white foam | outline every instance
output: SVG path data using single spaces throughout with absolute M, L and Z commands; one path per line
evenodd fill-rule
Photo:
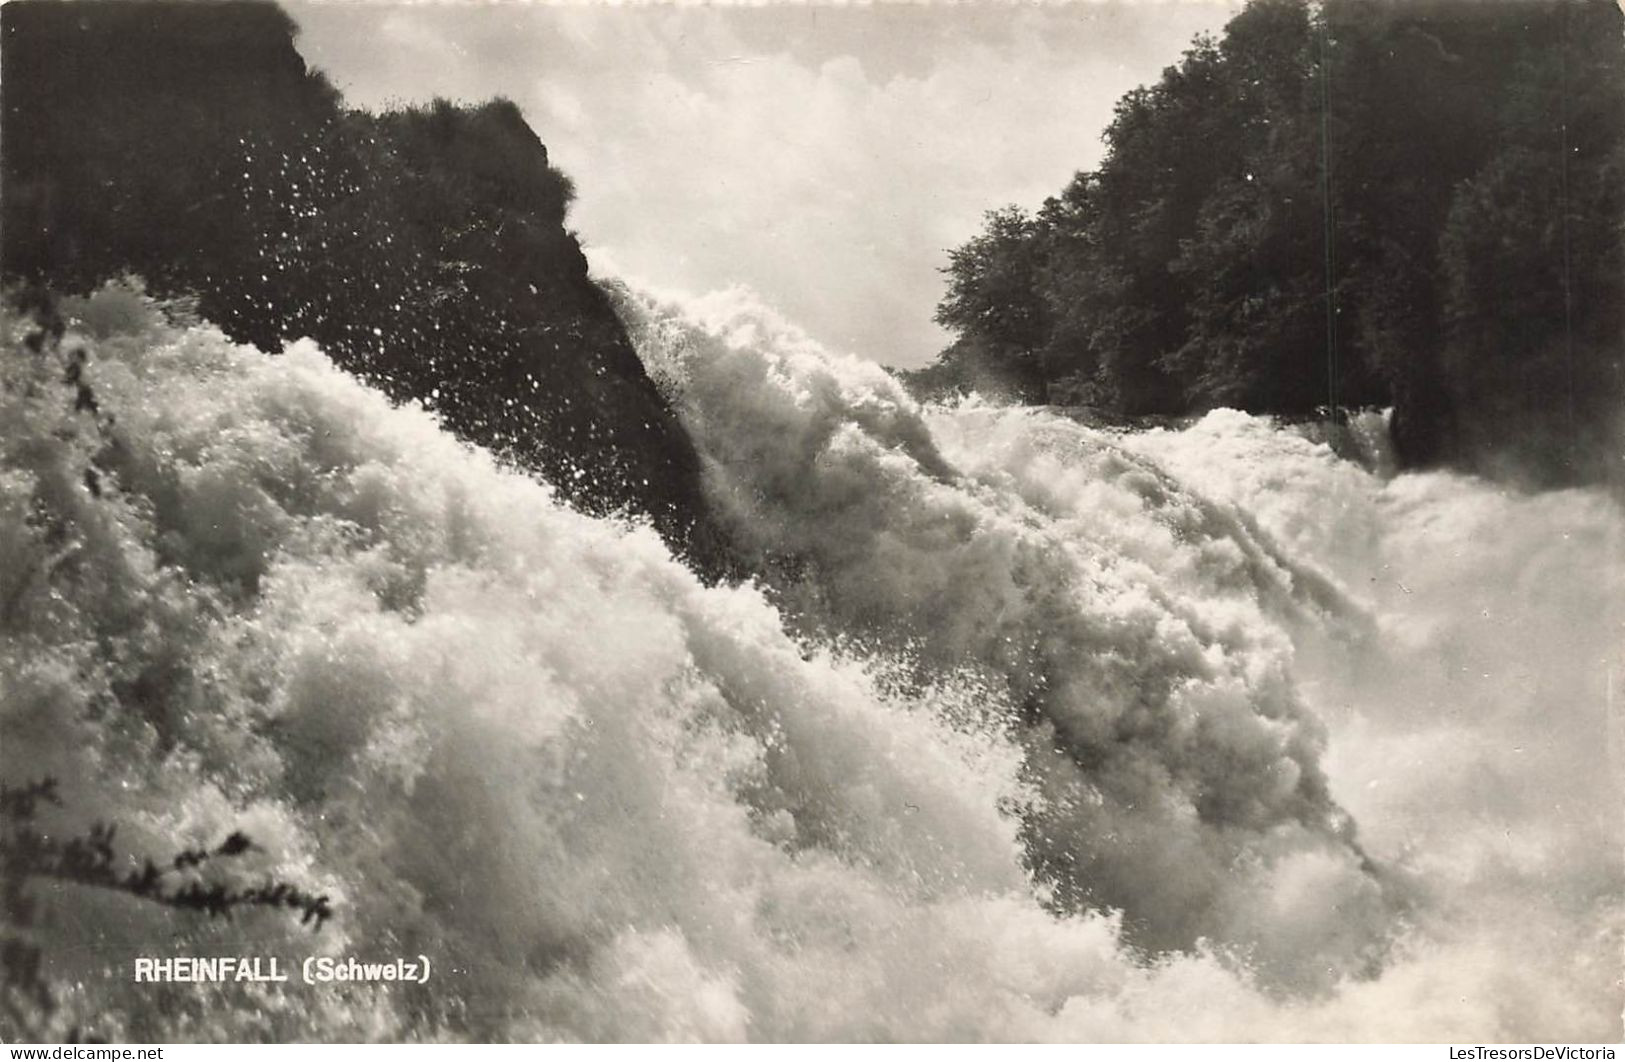
M 52 1021 L 131 1039 L 428 1037 L 638 1039 L 1595 1039 L 1617 1034 L 1618 898 L 1617 825 L 1596 786 L 1586 689 L 1608 632 L 1575 632 L 1565 610 L 1603 601 L 1620 515 L 1591 494 L 1512 500 L 1455 477 L 1403 477 L 1386 486 L 1289 441 L 1228 463 L 1213 437 L 1257 436 L 1257 425 L 1215 423 L 1139 444 L 1038 415 L 976 407 L 923 412 L 874 368 L 780 345 L 768 322 L 734 346 L 680 321 L 686 351 L 666 377 L 706 453 L 713 486 L 769 572 L 770 588 L 705 589 L 647 529 L 590 519 L 334 369 L 309 343 L 268 358 L 201 327 L 168 327 L 126 292 L 75 305 L 100 407 L 118 417 L 108 449 L 47 364 L 11 357 L 0 397 L 0 557 L 8 593 L 0 636 L 0 766 L 7 781 L 56 774 L 67 803 L 53 829 L 116 819 L 119 851 L 161 856 L 244 828 L 263 848 L 233 873 L 250 882 L 270 873 L 333 896 L 338 917 L 317 935 L 274 911 L 217 922 L 89 889 L 47 890 L 39 937 L 63 1005 Z M 439 972 L 428 989 L 134 986 L 117 960 L 162 949 L 431 955 Z M 1534 670 L 1453 712 L 1448 675 L 1359 684 L 1350 675 L 1429 660 L 1444 643 Z M 1028 878 L 1031 851 L 1062 867 L 1071 844 L 1075 890 L 1146 891 L 1122 916 L 1086 903 L 1058 916 Z M 1554 659 L 1519 657 L 1512 628 L 1492 636 L 1442 587 L 1474 599 L 1527 600 L 1543 624 L 1530 652 L 1569 646 Z M 1404 570 L 1409 596 L 1361 585 L 1361 558 L 1435 557 L 1457 548 L 1467 559 Z M 1319 529 L 1307 513 L 1335 479 L 1367 530 Z M 1318 468 L 1292 496 L 1252 490 L 1257 462 Z M 1489 529 L 1533 540 L 1561 525 L 1582 545 L 1530 557 Z M 1338 805 L 1353 811 L 1385 877 L 1362 870 Z M 1556 717 L 1552 739 L 1526 760 L 1502 743 Z M 98 451 L 107 488 L 95 499 L 82 478 Z

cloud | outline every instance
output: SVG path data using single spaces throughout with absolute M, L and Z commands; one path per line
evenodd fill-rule
M 1099 135 L 1121 93 L 1158 75 L 1198 31 L 1219 28 L 1231 9 L 1219 3 L 1007 7 L 797 8 L 378 7 L 294 6 L 308 58 L 331 73 L 352 102 L 368 107 L 441 95 L 474 100 L 501 93 L 516 101 L 580 191 L 571 221 L 593 257 L 658 283 L 698 291 L 749 283 L 829 346 L 892 364 L 921 364 L 942 347 L 945 338 L 929 318 L 941 293 L 946 251 L 976 232 L 984 211 L 1013 201 L 1033 208 L 1100 157 Z

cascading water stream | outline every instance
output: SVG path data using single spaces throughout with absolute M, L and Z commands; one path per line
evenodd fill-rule
M 1596 492 L 1518 496 L 1449 473 L 1381 478 L 1293 431 L 1224 411 L 1181 431 L 1100 431 L 1048 413 L 985 407 L 919 408 L 879 368 L 820 352 L 770 315 L 728 296 L 679 310 L 620 294 L 643 358 L 676 401 L 707 464 L 708 486 L 758 584 L 708 589 L 645 528 L 589 518 L 336 370 L 310 343 L 267 358 L 205 327 L 168 324 L 137 296 L 115 288 L 67 307 L 113 441 L 90 429 L 45 362 L 10 357 L 0 400 L 0 569 L 7 573 L 0 662 L 0 775 L 58 777 L 65 801 L 53 829 L 116 820 L 120 853 L 158 855 L 243 829 L 259 846 L 235 875 L 271 874 L 334 897 L 336 917 L 318 934 L 273 911 L 216 922 L 82 887 L 41 888 L 37 936 L 59 1001 L 43 1032 L 91 1021 L 118 1038 L 509 1037 L 527 1039 L 1606 1039 L 1619 1032 L 1620 830 L 1605 677 L 1618 667 L 1621 511 Z M 432 956 L 431 986 L 132 985 L 123 962 L 156 946 L 179 951 Z

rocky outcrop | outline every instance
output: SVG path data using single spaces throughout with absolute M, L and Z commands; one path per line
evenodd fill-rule
M 194 297 L 198 312 L 236 338 L 272 351 L 301 335 L 315 338 L 337 362 L 400 400 L 421 400 L 461 436 L 537 472 L 587 512 L 646 514 L 677 549 L 705 553 L 698 459 L 682 428 L 650 382 L 565 221 L 572 190 L 514 104 L 501 100 L 471 108 L 443 103 L 377 115 L 347 110 L 324 76 L 308 68 L 295 47 L 297 26 L 271 3 L 23 2 L 4 6 L 4 271 L 8 279 L 80 291 L 125 272 L 141 275 L 154 295 Z

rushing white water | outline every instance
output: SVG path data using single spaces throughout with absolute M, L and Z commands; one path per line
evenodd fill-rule
M 208 327 L 173 327 L 117 289 L 70 308 L 109 431 L 94 430 L 44 360 L 8 355 L 1 418 L 0 778 L 61 778 L 60 829 L 116 820 L 120 852 L 160 856 L 244 828 L 261 847 L 233 875 L 272 874 L 333 896 L 338 916 L 317 934 L 265 910 L 215 922 L 85 887 L 40 884 L 39 940 L 59 1004 L 41 1023 L 139 1038 L 510 1037 L 528 1039 L 1603 1039 L 1620 1032 L 1621 838 L 1606 676 L 1618 665 L 1621 511 L 1590 492 L 1518 497 L 1448 474 L 1381 479 L 1297 434 L 1224 412 L 1181 432 L 1101 433 L 1050 414 L 988 408 L 919 409 L 875 366 L 825 355 L 764 312 L 721 298 L 678 312 L 622 295 L 644 358 L 678 404 L 706 460 L 710 490 L 761 587 L 706 588 L 646 529 L 589 519 L 337 371 L 308 343 L 275 359 L 232 346 Z M 431 956 L 437 973 L 427 987 L 133 985 L 130 958 L 178 950 Z M 83 485 L 92 458 L 106 470 L 100 498 Z

